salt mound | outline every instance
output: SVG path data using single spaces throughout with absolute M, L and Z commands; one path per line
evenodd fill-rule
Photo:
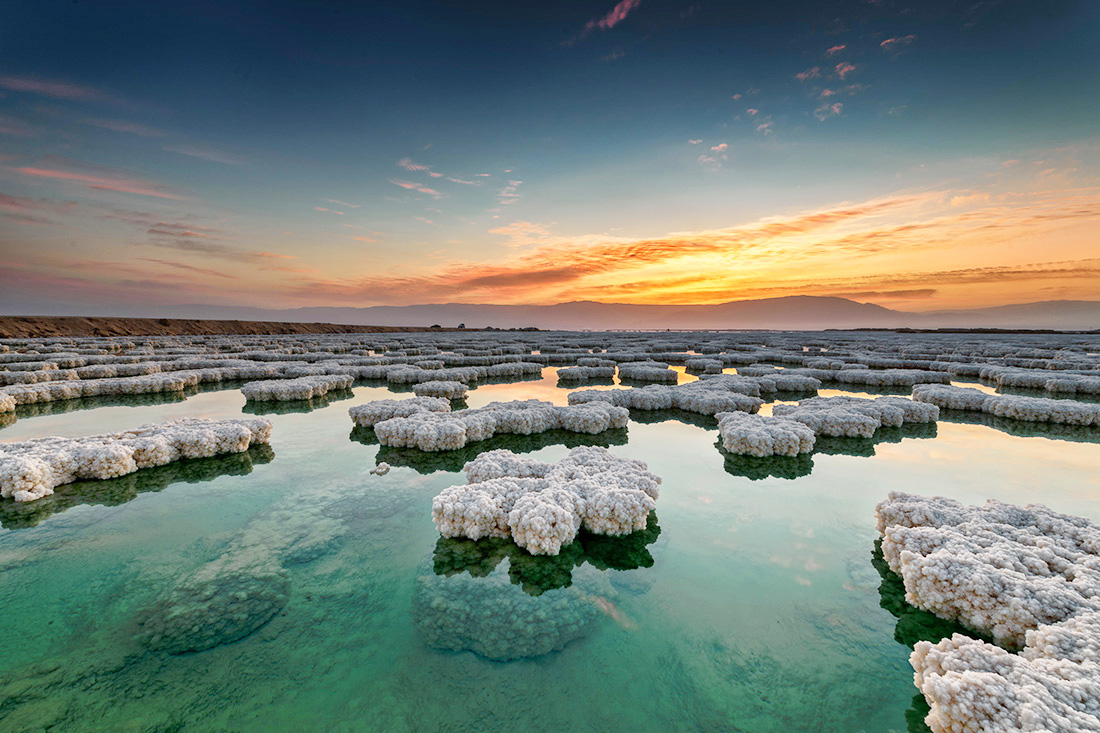
M 74 438 L 49 437 L 26 441 L 0 444 L 0 496 L 20 502 L 32 501 L 52 494 L 56 487 L 78 480 L 115 478 L 147 467 L 161 466 L 181 458 L 195 458 L 246 451 L 251 445 L 269 442 L 272 423 L 262 418 L 223 420 L 185 418 L 157 425 L 147 425 L 131 431 Z
M 718 413 L 719 429 L 723 448 L 730 453 L 763 457 L 776 455 L 791 456 L 812 451 L 815 443 L 815 434 L 813 430 L 801 422 L 787 418 L 765 416 L 740 412 Z
M 982 412 L 996 416 L 1031 422 L 1044 422 L 1083 426 L 1100 425 L 1100 405 L 1067 400 L 1010 395 L 991 395 L 975 389 L 940 385 L 917 385 L 913 390 L 913 400 L 936 405 L 944 408 Z
M 587 446 L 573 449 L 566 458 L 554 465 L 520 457 L 506 450 L 488 451 L 465 466 L 469 483 L 444 489 L 433 501 L 433 520 L 444 537 L 464 537 L 476 540 L 486 537 L 509 537 L 532 554 L 557 555 L 563 546 L 571 543 L 582 526 L 588 531 L 599 534 L 621 535 L 645 528 L 649 513 L 655 508 L 660 478 L 647 471 L 644 462 L 616 457 L 604 448 Z
M 464 384 L 456 381 L 433 380 L 416 384 L 413 391 L 419 397 L 427 397 L 442 398 L 452 400 L 464 399 L 469 388 Z
M 916 671 L 915 681 L 932 708 L 926 720 L 934 731 L 1100 731 L 1100 528 L 1083 518 L 1060 514 L 1040 505 L 1018 507 L 991 500 L 982 507 L 970 507 L 942 497 L 921 497 L 894 492 L 875 509 L 884 558 L 904 582 L 908 603 L 992 636 L 1000 645 L 1023 649 L 1018 656 L 994 645 L 957 634 L 938 643 L 918 642 L 909 660 Z
M 374 401 L 349 408 L 349 414 L 356 425 L 363 427 L 374 427 L 376 423 L 396 417 L 403 417 L 422 412 L 450 412 L 451 408 L 449 400 L 435 397 L 419 396 L 411 399 L 397 400 L 391 399 Z
M 317 375 L 284 380 L 270 380 L 250 382 L 242 386 L 241 391 L 247 400 L 262 401 L 275 401 L 306 400 L 326 395 L 330 390 L 347 389 L 354 383 L 354 378 L 348 375 Z
M 396 447 L 414 447 L 424 451 L 457 450 L 469 443 L 488 439 L 500 434 L 528 435 L 553 430 L 592 434 L 627 426 L 629 410 L 604 404 L 592 404 L 569 406 L 556 406 L 551 403 L 537 400 L 491 403 L 481 408 L 456 411 L 414 411 L 404 416 L 398 415 L 372 423 L 381 445 Z M 361 426 L 363 418 L 352 412 L 353 419 Z M 368 408 L 379 403 L 370 403 L 360 408 Z
M 750 387 L 736 377 L 721 376 L 676 386 L 663 386 L 655 385 L 637 388 L 602 390 L 586 390 L 570 393 L 568 397 L 570 405 L 590 404 L 596 402 L 604 402 L 631 409 L 646 410 L 678 409 L 701 414 L 713 415 L 723 412 L 741 411 L 756 413 L 764 402 L 760 398 L 743 392 L 747 389 L 760 389 L 754 384 Z
M 818 435 L 837 437 L 863 437 L 870 438 L 879 427 L 887 426 L 898 427 L 905 423 L 922 422 L 934 422 L 938 417 L 938 408 L 933 405 L 913 401 L 905 398 L 889 396 L 870 399 L 842 396 L 829 398 L 817 397 L 800 401 L 797 405 L 777 404 L 773 410 L 773 415 L 798 421 L 808 426 Z

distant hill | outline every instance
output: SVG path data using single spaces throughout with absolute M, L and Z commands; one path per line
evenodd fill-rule
M 0 312 L 16 315 L 86 315 L 124 317 L 158 317 L 386 326 L 453 326 L 512 328 L 533 327 L 564 330 L 635 329 L 746 329 L 803 330 L 866 328 L 1020 328 L 1066 330 L 1100 330 L 1100 301 L 1049 301 L 967 310 L 948 310 L 920 313 L 906 312 L 836 297 L 794 296 L 706 305 L 640 305 L 581 301 L 547 305 L 434 304 L 402 306 L 342 307 L 311 307 L 292 309 L 269 309 L 231 306 L 187 305 L 102 308 L 94 314 L 73 306 L 0 302 Z

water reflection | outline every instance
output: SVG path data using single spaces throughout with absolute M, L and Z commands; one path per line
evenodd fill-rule
M 275 401 L 248 400 L 242 408 L 243 413 L 262 415 L 277 415 L 297 413 L 307 413 L 326 407 L 331 403 L 352 398 L 354 395 L 351 389 L 333 390 L 322 396 L 308 399 Z
M 1019 437 L 1040 437 L 1057 440 L 1086 443 L 1100 443 L 1100 426 L 1085 426 L 1025 421 L 996 416 L 981 412 L 941 409 L 939 419 L 943 422 L 962 424 L 982 425 L 1007 434 Z
M 649 514 L 646 528 L 624 536 L 613 537 L 581 531 L 572 544 L 562 548 L 558 556 L 535 556 L 520 548 L 511 539 L 487 538 L 479 540 L 439 537 L 433 555 L 433 572 L 448 577 L 465 572 L 476 578 L 488 577 L 506 557 L 509 561 L 508 576 L 512 584 L 518 585 L 529 595 L 538 596 L 549 590 L 571 587 L 573 569 L 588 564 L 600 570 L 616 570 L 621 571 L 653 567 L 654 561 L 648 547 L 656 541 L 661 532 L 655 511 Z
M 457 472 L 462 470 L 464 465 L 481 453 L 497 449 L 508 449 L 515 453 L 533 452 L 554 445 L 563 445 L 570 449 L 581 446 L 595 446 L 608 447 L 627 444 L 628 436 L 626 428 L 608 430 L 598 434 L 588 434 L 559 430 L 552 430 L 530 435 L 499 435 L 489 439 L 469 444 L 463 448 L 449 451 L 427 452 L 414 448 L 380 446 L 376 458 L 377 463 L 385 462 L 392 466 L 409 467 L 424 475 L 440 471 Z M 373 429 L 357 426 L 351 431 L 350 440 L 367 445 L 378 445 L 378 439 Z
M 88 504 L 115 506 L 131 501 L 141 493 L 158 492 L 175 483 L 195 483 L 211 481 L 222 476 L 242 476 L 251 473 L 254 465 L 265 464 L 274 459 L 274 452 L 268 444 L 256 444 L 244 452 L 197 459 L 183 459 L 162 466 L 147 468 L 114 479 L 82 481 L 59 486 L 53 495 L 31 502 L 20 503 L 5 499 L 0 502 L 0 526 L 10 530 L 35 526 L 52 515 L 63 512 L 77 505 Z

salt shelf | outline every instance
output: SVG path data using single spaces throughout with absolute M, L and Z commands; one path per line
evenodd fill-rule
M 815 431 L 801 422 L 792 419 L 739 412 L 718 413 L 719 429 L 723 448 L 730 453 L 762 457 L 778 455 L 791 456 L 812 451 L 815 443 Z
M 242 386 L 241 391 L 247 400 L 262 401 L 275 401 L 306 400 L 326 395 L 330 390 L 349 389 L 354 382 L 354 378 L 348 375 L 317 375 L 284 380 L 270 380 L 250 382 Z
M 835 437 L 861 437 L 870 438 L 878 428 L 885 426 L 898 427 L 905 423 L 920 423 L 933 422 L 938 419 L 939 411 L 936 406 L 899 397 L 887 396 L 870 399 L 843 396 L 829 398 L 817 397 L 800 401 L 797 405 L 777 404 L 772 411 L 774 416 L 787 418 L 801 422 L 813 429 L 816 434 Z
M 163 465 L 182 458 L 194 458 L 246 451 L 251 445 L 268 442 L 273 423 L 263 418 L 224 420 L 185 418 L 166 423 L 144 426 L 131 431 L 74 438 L 47 437 L 26 441 L 0 444 L 0 496 L 20 502 L 32 501 L 52 494 L 57 486 L 83 479 L 104 479 L 118 477 L 144 468 Z
M 937 405 L 943 408 L 972 411 L 979 411 L 996 416 L 1031 422 L 1044 422 L 1083 426 L 1100 425 L 1100 405 L 1067 400 L 1008 395 L 991 395 L 975 389 L 941 385 L 916 385 L 913 390 L 913 400 Z
M 756 413 L 764 402 L 759 398 L 742 392 L 744 380 L 733 377 L 717 377 L 675 386 L 654 385 L 638 388 L 603 390 L 586 390 L 570 393 L 567 399 L 571 405 L 577 405 L 604 402 L 621 407 L 642 410 L 657 410 L 678 409 L 701 414 L 714 415 L 723 412 L 739 411 Z
M 1000 646 L 956 634 L 937 643 L 918 642 L 910 659 L 916 672 L 915 681 L 932 708 L 926 720 L 934 731 L 1100 731 L 1100 528 L 1083 518 L 1057 513 L 1041 505 L 1015 506 L 991 500 L 981 507 L 966 506 L 944 497 L 923 497 L 894 492 L 875 509 L 884 559 L 904 583 L 907 602 L 947 620 L 958 621 L 993 638 Z M 1014 655 L 1000 647 L 1023 650 Z
M 485 537 L 509 537 L 533 555 L 557 555 L 562 547 L 571 543 L 581 527 L 596 534 L 622 535 L 645 528 L 649 514 L 655 508 L 661 479 L 647 470 L 644 462 L 619 458 L 599 446 L 574 448 L 565 459 L 555 464 L 526 459 L 504 450 L 486 452 L 465 466 L 469 483 L 444 489 L 433 501 L 433 520 L 443 537 L 464 537 L 475 540 Z

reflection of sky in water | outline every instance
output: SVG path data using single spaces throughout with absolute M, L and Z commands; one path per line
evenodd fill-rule
M 871 441 L 839 443 L 797 465 L 733 462 L 716 447 L 717 431 L 705 422 L 632 421 L 615 453 L 644 460 L 663 478 L 659 534 L 635 545 L 583 548 L 571 559 L 525 563 L 508 548 L 441 546 L 430 517 L 431 497 L 461 477 L 428 466 L 396 467 L 384 478 L 368 475 L 381 448 L 349 439 L 348 406 L 398 395 L 383 386 L 355 387 L 354 396 L 308 412 L 276 414 L 271 462 L 215 463 L 137 487 L 119 482 L 0 535 L 0 609 L 9 630 L 0 642 L 0 685 L 17 682 L 0 723 L 7 730 L 56 723 L 60 729 L 193 726 L 197 728 L 471 730 L 516 727 L 535 729 L 825 731 L 904 729 L 915 691 L 903 641 L 930 624 L 901 610 L 873 563 L 873 507 L 889 490 L 943 494 L 965 501 L 1038 502 L 1100 521 L 1100 444 L 1014 435 L 984 424 L 940 421 L 932 438 L 885 432 Z M 290 594 L 267 605 L 272 620 L 238 642 L 179 656 L 145 651 L 135 621 L 182 580 L 218 571 L 225 556 L 247 570 L 227 579 L 226 597 L 255 578 L 287 578 Z M 0 432 L 0 440 L 109 431 L 184 416 L 229 417 L 242 413 L 239 391 L 194 394 L 185 401 L 27 417 Z M 564 404 L 566 392 L 548 369 L 541 380 L 478 387 L 466 401 L 473 408 L 491 401 L 534 397 Z M 527 455 L 550 461 L 564 457 L 566 446 L 532 442 Z

